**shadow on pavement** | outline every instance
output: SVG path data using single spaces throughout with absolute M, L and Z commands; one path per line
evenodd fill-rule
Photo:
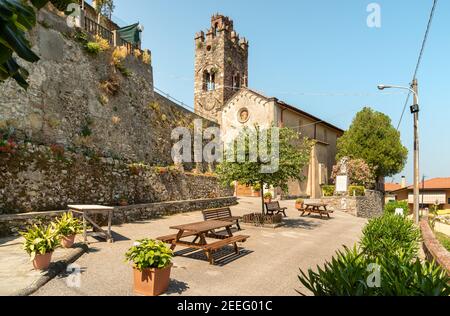
M 215 261 L 215 265 L 221 267 L 233 262 L 241 258 L 251 254 L 253 251 L 248 250 L 240 248 L 240 253 L 236 254 L 233 246 L 227 246 L 218 251 L 214 252 L 213 256 Z M 198 251 L 198 249 L 188 248 L 175 252 L 175 256 L 181 256 L 192 259 L 197 260 L 205 261 L 205 263 L 209 263 L 205 253 L 202 251 Z
M 187 283 L 173 279 L 171 279 L 169 285 L 169 287 L 166 293 L 164 293 L 168 295 L 175 294 L 181 294 L 189 289 L 189 287 Z
M 285 219 L 284 221 L 285 225 L 282 227 L 289 228 L 299 228 L 309 230 L 322 226 L 322 223 L 320 222 L 320 218 L 321 217 L 317 218 L 319 221 L 311 221 L 311 219 L 316 219 L 315 218 L 308 218 L 310 219 L 309 221 L 301 218 L 293 219 Z

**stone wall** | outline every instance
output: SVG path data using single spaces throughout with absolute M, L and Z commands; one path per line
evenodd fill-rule
M 39 22 L 29 35 L 33 50 L 42 59 L 36 63 L 22 63 L 30 73 L 28 90 L 21 89 L 12 79 L 1 84 L 0 95 L 0 132 L 14 130 L 14 137 L 17 142 L 25 141 L 45 145 L 59 144 L 69 149 L 81 152 L 95 153 L 100 156 L 158 165 L 172 164 L 171 153 L 171 129 L 180 126 L 190 127 L 193 120 L 201 118 L 153 91 L 153 70 L 151 65 L 145 64 L 141 58 L 129 54 L 122 63 L 128 74 L 124 75 L 112 63 L 113 48 L 97 55 L 88 53 L 80 41 L 80 31 L 67 26 L 64 18 L 47 10 L 40 10 L 38 18 Z M 214 124 L 204 120 L 205 125 Z
M 126 199 L 131 204 L 151 203 L 169 201 L 186 200 L 232 196 L 234 192 L 229 188 L 223 188 L 213 176 L 190 174 L 185 173 L 173 168 L 152 167 L 144 164 L 128 164 L 120 160 L 95 156 L 89 157 L 77 153 L 56 151 L 52 148 L 42 145 L 38 146 L 27 143 L 18 147 L 14 153 L 0 153 L 0 173 L 2 177 L 0 184 L 0 214 L 27 212 L 39 210 L 46 210 L 65 209 L 69 203 L 115 205 L 122 199 Z
M 365 218 L 373 218 L 378 217 L 382 215 L 384 210 L 384 196 L 382 192 L 376 191 L 366 190 L 366 195 L 362 197 L 342 196 L 344 197 L 323 197 L 322 200 L 329 205 L 330 209 L 342 211 L 350 214 L 354 216 Z
M 433 231 L 430 226 L 428 216 L 420 221 L 420 227 L 422 232 L 423 242 L 423 249 L 426 256 L 427 260 L 437 262 L 447 273 L 450 277 L 450 254 L 439 242 L 434 235 Z

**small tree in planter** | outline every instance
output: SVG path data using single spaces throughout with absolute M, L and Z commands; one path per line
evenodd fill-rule
M 300 198 L 296 200 L 295 204 L 295 208 L 299 210 L 303 209 L 304 205 L 304 199 Z
M 267 193 L 265 193 L 264 196 L 264 202 L 267 203 L 271 203 L 273 198 L 272 194 L 269 192 Z
M 71 248 L 74 243 L 76 235 L 82 233 L 83 229 L 82 223 L 78 219 L 74 218 L 72 213 L 68 212 L 63 214 L 61 218 L 56 219 L 55 226 L 61 239 L 61 245 L 65 248 Z
M 51 262 L 51 258 L 54 251 L 59 245 L 58 231 L 51 226 L 44 227 L 40 227 L 34 224 L 27 232 L 22 232 L 21 234 L 24 238 L 23 249 L 30 255 L 30 259 L 33 263 L 34 268 L 37 270 L 46 270 L 49 266 Z
M 149 239 L 144 239 L 136 242 L 128 251 L 125 255 L 127 262 L 133 262 L 134 280 L 134 291 L 135 293 L 147 296 L 157 296 L 162 294 L 167 291 L 170 279 L 170 273 L 172 265 L 171 261 L 173 257 L 173 253 L 171 249 L 166 246 L 163 242 L 156 241 Z

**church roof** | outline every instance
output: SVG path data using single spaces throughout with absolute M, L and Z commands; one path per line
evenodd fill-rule
M 245 88 L 245 90 L 249 91 L 267 100 L 274 100 L 279 106 L 293 111 L 303 116 L 310 118 L 319 124 L 322 124 L 338 131 L 339 132 L 344 133 L 345 131 L 338 127 L 319 118 L 296 107 L 288 104 L 283 101 L 282 101 L 275 97 L 268 97 L 263 94 L 262 93 L 249 88 Z

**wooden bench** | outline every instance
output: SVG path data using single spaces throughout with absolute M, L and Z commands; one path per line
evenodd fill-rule
M 171 234 L 173 235 L 162 236 L 157 238 L 157 240 L 162 241 L 169 244 L 176 240 L 177 236 L 177 234 Z M 196 233 L 186 232 L 184 232 L 181 237 L 182 238 L 184 238 L 197 235 Z
M 228 222 L 232 222 L 237 226 L 238 230 L 241 230 L 240 223 L 239 225 L 239 220 L 241 220 L 241 217 L 232 216 L 231 209 L 229 208 L 217 208 L 219 209 L 214 209 L 206 210 L 202 211 L 204 220 L 206 221 L 211 220 L 219 220 Z
M 286 207 L 282 208 L 281 209 L 280 205 L 278 201 L 274 202 L 268 203 L 265 203 L 267 214 L 268 215 L 276 215 L 281 213 L 285 216 L 283 217 L 287 217 L 286 213 L 284 212 L 288 209 Z M 276 214 L 273 213 L 277 212 L 276 213 Z
M 239 254 L 239 248 L 237 245 L 238 242 L 245 242 L 251 236 L 239 235 L 241 236 L 237 236 L 229 237 L 227 238 L 204 246 L 203 249 L 206 253 L 208 259 L 211 265 L 215 265 L 215 261 L 213 255 L 214 252 L 228 245 L 233 245 L 235 250 L 236 254 Z

